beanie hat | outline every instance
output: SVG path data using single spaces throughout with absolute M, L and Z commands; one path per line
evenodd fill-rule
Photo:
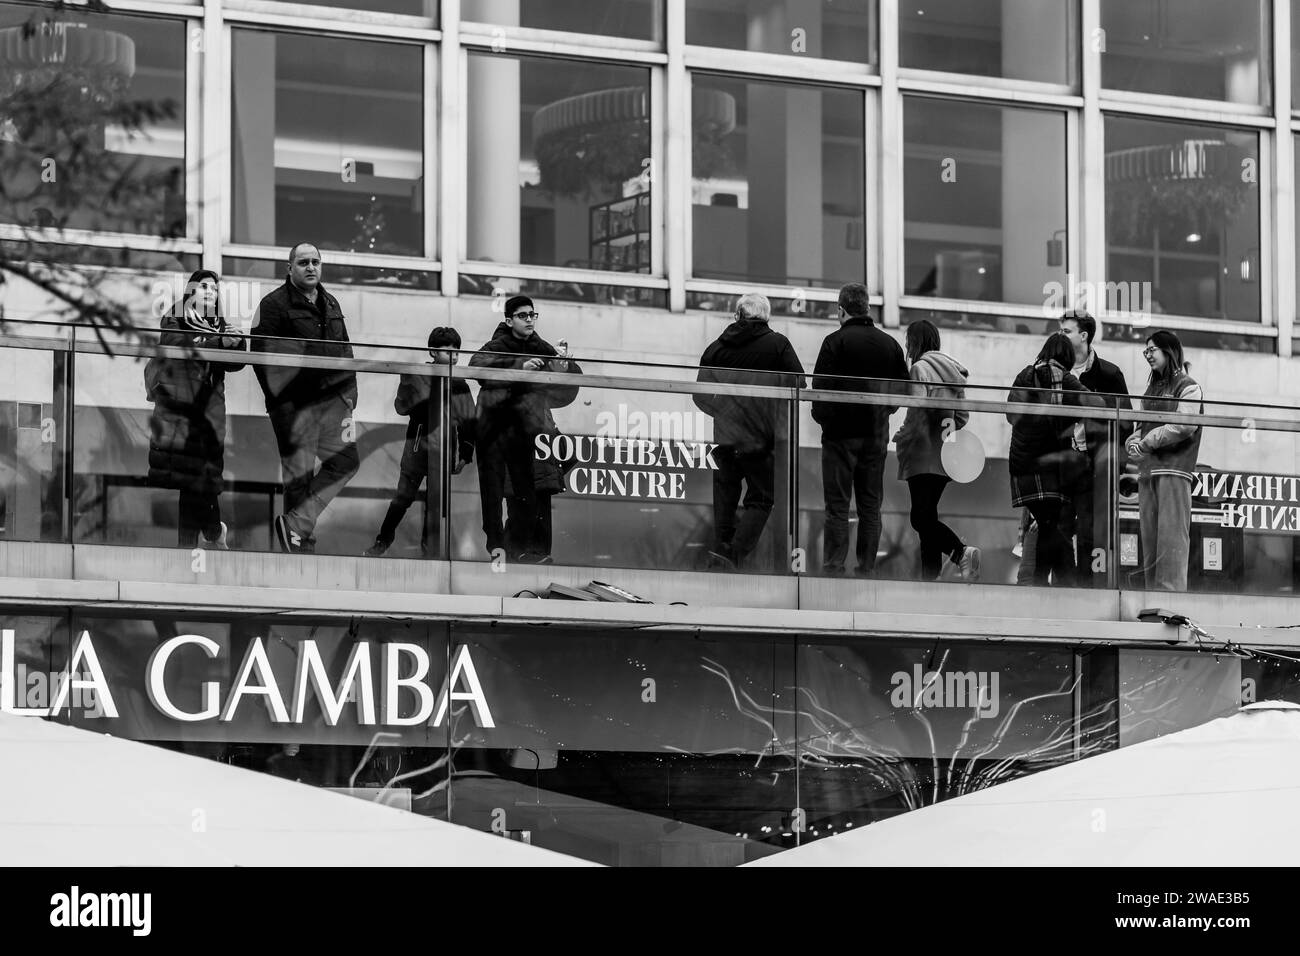
M 525 305 L 535 309 L 533 301 L 530 297 L 523 295 L 516 295 L 509 298 L 506 302 L 504 310 L 504 315 L 508 318 L 513 316 L 517 309 Z

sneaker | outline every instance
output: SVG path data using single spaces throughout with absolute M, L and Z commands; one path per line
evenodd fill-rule
M 378 557 L 384 555 L 391 545 L 393 541 L 384 539 L 381 537 L 377 537 L 371 547 L 362 552 L 364 556 L 373 557 Z
M 303 536 L 290 528 L 284 515 L 279 515 L 274 520 L 274 526 L 276 537 L 282 551 L 289 553 L 301 553 L 304 549 L 304 543 Z
M 735 562 L 729 555 L 716 551 L 709 551 L 707 555 L 706 570 L 723 571 L 729 571 L 737 569 Z
M 979 548 L 969 546 L 965 547 L 960 560 L 959 567 L 960 575 L 963 580 L 974 582 L 980 580 L 981 566 L 981 553 Z
M 203 546 L 209 549 L 222 550 L 229 550 L 228 537 L 228 526 L 223 522 L 219 522 L 219 532 L 216 538 L 210 538 L 205 535 L 201 535 Z
M 1023 544 L 1022 540 L 1018 540 L 1011 550 L 1011 554 L 1018 559 L 1023 559 Z

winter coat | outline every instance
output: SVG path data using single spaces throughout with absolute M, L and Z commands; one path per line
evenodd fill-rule
M 343 313 L 337 299 L 320 286 L 317 300 L 313 302 L 286 278 L 286 282 L 264 297 L 259 306 L 256 325 L 252 329 L 251 351 L 302 356 L 308 361 L 292 366 L 255 365 L 255 373 L 264 395 L 268 412 L 290 408 L 302 408 L 339 395 L 355 408 L 357 397 L 356 373 L 349 369 L 328 369 L 311 366 L 309 358 L 353 358 Z
M 1042 460 L 1072 449 L 1075 420 L 1062 416 L 1049 416 L 1008 412 L 1006 417 L 1013 427 L 1008 458 L 1009 472 L 1013 475 L 1030 474 L 1039 469 Z M 1017 375 L 1008 398 L 1009 402 L 1096 407 L 1103 407 L 1103 401 L 1085 388 L 1071 372 L 1062 370 L 1054 363 L 1035 363 L 1026 367 Z M 1059 385 L 1054 385 L 1049 366 L 1059 374 Z
M 907 410 L 903 425 L 894 437 L 899 465 L 899 479 L 905 480 L 918 475 L 947 475 L 940 458 L 944 434 L 964 427 L 969 418 L 969 412 L 960 409 L 926 408 L 911 406 Z M 959 362 L 941 351 L 930 351 L 919 357 L 911 368 L 911 393 L 914 397 L 963 399 L 968 372 Z
M 540 434 L 553 434 L 557 429 L 550 409 L 568 406 L 576 399 L 579 389 L 577 384 L 551 385 L 493 380 L 480 382 L 477 406 L 477 438 L 479 442 L 488 442 L 505 433 L 516 431 L 530 438 Z M 539 357 L 547 361 L 541 371 L 581 374 L 582 370 L 576 361 L 557 360 L 557 350 L 535 333 L 524 341 L 515 337 L 508 322 L 501 322 L 490 339 L 470 358 L 471 367 L 506 369 L 521 369 L 530 358 Z
M 1131 410 L 1133 406 L 1128 394 L 1128 387 L 1122 371 L 1115 364 L 1105 361 L 1093 350 L 1089 366 L 1077 374 L 1078 381 L 1086 388 L 1100 396 L 1107 407 Z M 1110 430 L 1106 421 L 1101 419 L 1085 419 L 1088 451 L 1095 456 L 1110 440 Z M 1134 423 L 1130 417 L 1121 418 L 1119 450 L 1123 455 L 1123 438 L 1133 430 Z
M 1139 444 L 1144 456 L 1139 464 L 1140 478 L 1146 479 L 1170 475 L 1192 480 L 1198 456 L 1202 430 L 1200 426 L 1188 423 L 1157 423 L 1145 422 L 1140 424 L 1136 433 L 1140 438 Z M 1186 414 L 1204 413 L 1202 389 L 1185 370 L 1180 370 L 1167 385 L 1150 384 L 1141 403 L 1143 410 Z
M 394 411 L 409 418 L 406 436 L 407 442 L 416 442 L 439 427 L 442 419 L 441 400 L 441 380 L 437 377 L 402 372 L 394 402 Z M 460 461 L 469 462 L 473 460 L 476 429 L 476 411 L 468 382 L 454 377 L 451 382 L 451 437 L 446 447 L 455 449 Z
M 219 494 L 223 486 L 225 437 L 226 433 L 225 374 L 245 367 L 243 361 L 214 362 L 204 359 L 155 356 L 146 365 L 144 375 L 147 398 L 155 404 L 150 419 L 150 433 L 148 481 L 154 487 L 171 488 L 198 494 Z M 233 346 L 222 343 L 223 335 L 195 333 L 188 319 L 170 314 L 163 317 L 160 346 L 221 349 L 237 354 L 244 352 L 244 341 L 238 338 Z M 238 331 L 223 320 L 219 320 L 222 334 L 237 335 Z
M 903 395 L 908 392 L 910 377 L 902 348 L 889 334 L 876 327 L 869 316 L 854 316 L 845 320 L 839 329 L 829 334 L 823 342 L 814 369 L 813 388 L 851 392 Z M 871 438 L 882 452 L 888 441 L 888 420 L 898 406 L 855 404 L 839 402 L 813 402 L 812 417 L 821 425 L 823 442 L 854 438 Z M 872 380 L 894 380 L 897 384 Z
M 731 323 L 702 354 L 697 382 L 799 388 L 806 387 L 806 375 L 792 345 L 785 336 L 772 330 L 767 322 L 759 320 L 738 320 Z M 714 442 L 742 453 L 765 450 L 774 447 L 778 421 L 789 420 L 781 414 L 789 405 L 781 399 L 712 394 L 694 394 L 695 405 L 714 419 Z

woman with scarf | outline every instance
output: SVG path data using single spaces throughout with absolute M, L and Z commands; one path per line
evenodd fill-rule
M 1140 533 L 1147 590 L 1186 591 L 1188 575 L 1191 501 L 1191 487 L 1201 439 L 1201 426 L 1188 423 L 1156 423 L 1142 422 L 1125 444 L 1130 460 L 1138 464 Z M 1173 331 L 1157 330 L 1148 339 L 1143 353 L 1151 370 L 1142 405 L 1143 411 L 1190 414 L 1203 411 L 1201 386 L 1191 378 L 1179 338 Z
M 156 356 L 151 358 L 145 369 L 146 396 L 155 406 L 150 420 L 149 481 L 153 487 L 172 488 L 179 491 L 178 516 L 178 546 L 185 548 L 203 547 L 228 549 L 227 526 L 220 518 L 219 497 L 223 484 L 226 421 L 225 398 L 225 373 L 244 368 L 242 361 L 216 362 L 197 357 Z M 179 310 L 170 310 L 162 319 L 159 346 L 183 349 L 220 349 L 242 354 L 245 342 L 221 314 L 218 275 L 208 269 L 194 272 L 187 282 Z
M 1082 423 L 1066 417 L 1007 412 L 1012 427 L 1009 460 L 1013 506 L 1027 508 L 1039 527 L 1032 584 L 1045 587 L 1050 582 L 1059 586 L 1073 584 L 1075 566 L 1071 544 L 1063 523 L 1063 511 L 1075 484 L 1087 468 L 1086 439 Z M 1102 400 L 1085 388 L 1071 372 L 1075 356 L 1073 344 L 1065 334 L 1058 332 L 1048 337 L 1034 362 L 1016 376 L 1008 401 L 1060 406 L 1103 406 Z

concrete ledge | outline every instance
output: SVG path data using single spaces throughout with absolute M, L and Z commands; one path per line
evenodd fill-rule
M 945 583 L 867 579 L 800 577 L 799 582 L 799 607 L 806 609 L 849 610 L 860 612 L 940 613 L 959 616 L 996 614 L 1007 617 L 1035 620 L 1048 617 L 1085 621 L 1120 621 L 1120 592 L 1108 590 L 1053 588 L 1035 588 L 1012 585 Z
M 0 545 L 0 578 L 26 578 L 71 579 L 73 575 L 73 550 L 71 545 L 58 543 L 13 541 L 2 541 Z

